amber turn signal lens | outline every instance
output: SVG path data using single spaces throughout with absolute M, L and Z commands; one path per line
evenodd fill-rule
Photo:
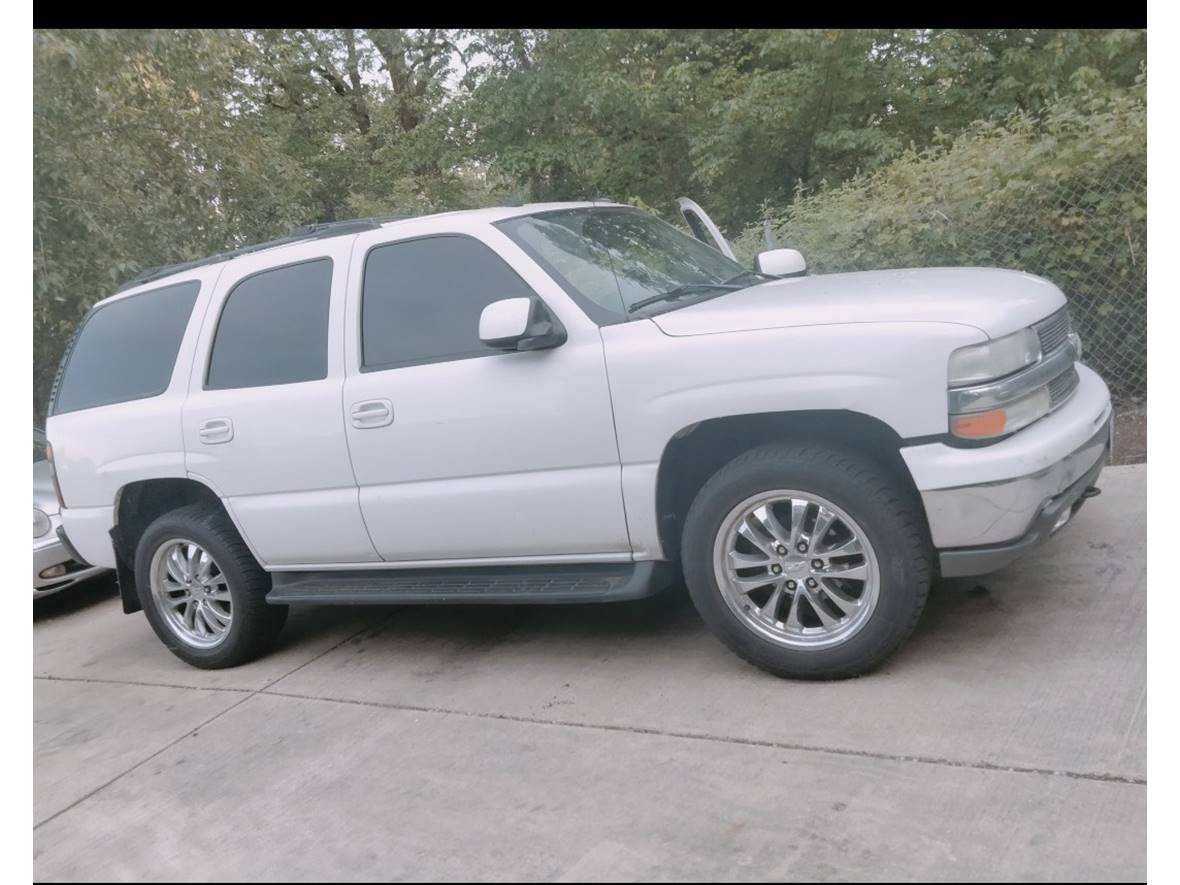
M 967 438 L 985 438 L 999 435 L 1004 432 L 1007 417 L 1004 408 L 990 411 L 966 415 L 954 416 L 952 420 L 952 432 L 957 436 Z

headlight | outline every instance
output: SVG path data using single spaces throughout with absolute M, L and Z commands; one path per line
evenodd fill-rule
M 38 538 L 42 537 L 50 531 L 51 527 L 50 520 L 46 513 L 34 506 L 33 513 L 33 537 Z
M 1010 434 L 1034 422 L 1051 411 L 1051 398 L 1047 387 L 1042 387 L 1029 395 L 1009 403 L 1003 407 L 982 412 L 967 413 L 949 416 L 951 432 L 958 437 L 969 439 L 985 439 Z
M 1037 361 L 1041 355 L 1039 339 L 1035 331 L 1026 328 L 1007 336 L 980 344 L 961 348 L 950 355 L 948 374 L 950 388 L 997 379 L 1017 371 Z

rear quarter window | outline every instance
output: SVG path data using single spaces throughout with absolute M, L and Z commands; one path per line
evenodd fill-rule
M 169 385 L 180 345 L 200 287 L 199 281 L 190 281 L 130 296 L 98 307 L 84 320 L 64 361 L 61 378 L 53 399 L 51 414 L 58 414 L 155 396 L 163 393 Z

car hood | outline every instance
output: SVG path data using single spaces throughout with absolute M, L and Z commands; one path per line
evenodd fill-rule
M 45 460 L 33 461 L 33 506 L 41 510 L 51 517 L 59 511 L 56 495 L 53 487 L 49 462 Z
M 686 336 L 776 328 L 849 323 L 902 322 L 954 323 L 976 327 L 994 339 L 1045 318 L 1066 303 L 1063 293 L 1048 280 L 1022 272 L 990 268 L 926 268 L 817 275 L 772 281 L 654 316 L 653 321 L 669 336 Z

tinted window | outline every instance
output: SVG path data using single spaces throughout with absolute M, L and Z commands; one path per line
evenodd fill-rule
M 217 328 L 206 384 L 206 389 L 223 389 L 282 384 L 322 379 L 327 376 L 328 319 L 333 265 L 331 259 L 321 259 L 263 272 L 242 280 L 231 291 L 225 303 Z
M 200 287 L 199 282 L 192 281 L 124 298 L 96 308 L 85 320 L 67 357 L 59 387 L 54 398 L 54 414 L 159 395 L 168 388 L 181 341 Z
M 380 368 L 428 361 L 490 355 L 496 353 L 481 342 L 478 333 L 480 315 L 486 304 L 502 299 L 531 296 L 533 292 L 515 272 L 487 246 L 466 236 L 440 236 L 381 246 L 372 250 L 366 260 L 362 304 L 362 365 L 367 368 Z

